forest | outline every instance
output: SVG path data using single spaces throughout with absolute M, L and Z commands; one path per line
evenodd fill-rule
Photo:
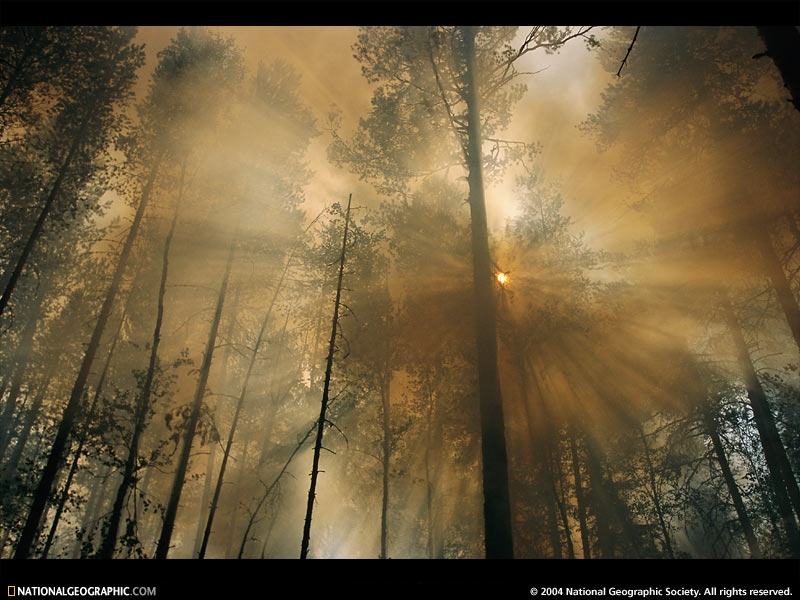
M 800 34 L 796 27 L 536 26 L 203 27 L 2 26 L 0 35 L 0 558 L 566 558 L 800 558 Z

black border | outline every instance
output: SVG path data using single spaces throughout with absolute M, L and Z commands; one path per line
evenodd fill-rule
M 324 25 L 411 25 L 454 24 L 517 25 L 521 23 L 564 24 L 627 25 L 769 25 L 800 24 L 800 2 L 784 0 L 682 0 L 676 1 L 654 0 L 499 0 L 492 2 L 472 0 L 371 0 L 340 1 L 330 0 L 233 0 L 225 2 L 217 0 L 3 0 L 0 4 L 0 24 L 43 25 Z
M 579 586 L 600 587 L 695 586 L 699 587 L 790 588 L 793 594 L 800 594 L 800 560 L 691 560 L 687 561 L 641 560 L 550 561 L 544 560 L 488 561 L 480 560 L 332 560 L 310 561 L 286 560 L 246 560 L 92 561 L 52 560 L 43 565 L 38 561 L 0 560 L 0 598 L 7 597 L 9 585 L 158 586 L 158 598 L 327 597 L 368 598 L 398 597 L 411 598 L 531 598 L 530 588 Z M 668 2 L 659 0 L 647 1 L 532 0 L 481 2 L 467 0 L 342 2 L 313 0 L 280 1 L 146 0 L 136 2 L 129 0 L 0 0 L 0 25 L 308 25 L 374 25 L 475 24 L 496 25 L 524 23 L 622 25 L 800 25 L 800 1 L 711 0 Z

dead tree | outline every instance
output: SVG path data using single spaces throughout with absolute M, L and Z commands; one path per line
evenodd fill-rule
M 198 381 L 188 421 L 185 426 L 183 445 L 174 479 L 170 496 L 166 509 L 162 528 L 155 554 L 156 559 L 166 559 L 168 554 L 178 508 L 188 466 L 192 444 L 198 424 L 213 357 L 219 325 L 228 287 L 229 278 L 235 252 L 238 228 L 230 243 L 227 261 L 208 338 Z
M 308 554 L 312 516 L 315 498 L 316 486 L 319 470 L 319 461 L 322 448 L 324 428 L 328 422 L 326 417 L 328 408 L 330 383 L 336 346 L 336 342 L 342 286 L 346 253 L 347 240 L 350 220 L 351 194 L 348 199 L 346 210 L 342 248 L 339 260 L 339 269 L 329 345 L 327 358 L 323 392 L 315 442 L 310 483 L 301 549 L 300 559 L 306 559 Z

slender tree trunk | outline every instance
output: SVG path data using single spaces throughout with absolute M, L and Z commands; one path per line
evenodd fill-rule
M 518 363 L 524 396 L 524 404 L 525 415 L 532 451 L 532 457 L 537 477 L 543 479 L 543 483 L 545 510 L 549 541 L 554 558 L 561 559 L 563 555 L 557 515 L 558 502 L 552 468 L 552 443 L 551 430 L 552 424 L 544 402 L 543 390 L 533 366 L 523 358 L 525 355 L 521 348 L 517 350 Z M 532 411 L 531 402 L 526 385 L 529 380 L 533 382 L 535 390 L 533 402 L 534 406 Z
M 765 270 L 776 293 L 781 307 L 785 315 L 796 345 L 800 351 L 800 307 L 792 291 L 785 272 L 775 251 L 768 228 L 762 225 L 755 233 L 757 245 L 762 256 Z
M 586 510 L 579 458 L 577 446 L 574 438 L 574 434 L 570 434 L 570 445 L 575 492 L 578 513 L 582 547 L 583 559 L 591 559 L 591 549 L 587 519 Z
M 436 558 L 437 540 L 438 536 L 435 503 L 435 484 L 438 477 L 438 469 L 432 465 L 433 461 L 431 456 L 434 446 L 437 442 L 434 432 L 437 429 L 435 425 L 438 419 L 436 408 L 435 396 L 432 391 L 428 388 L 428 408 L 425 451 L 424 458 L 426 493 L 427 539 L 427 554 L 429 559 Z
M 675 558 L 672 546 L 669 530 L 667 526 L 661 501 L 661 495 L 658 489 L 655 473 L 650 454 L 650 449 L 643 428 L 639 425 L 639 433 L 643 448 L 648 477 L 648 481 L 661 532 L 664 549 L 671 560 Z
M 381 520 L 380 553 L 379 558 L 384 559 L 388 559 L 387 528 L 389 493 L 389 486 L 391 451 L 390 393 L 391 387 L 391 372 L 384 374 L 380 392 L 382 403 L 382 485 Z
M 23 330 L 17 352 L 16 362 L 11 381 L 9 394 L 0 417 L 0 457 L 4 456 L 13 434 L 16 407 L 25 374 L 32 352 L 34 339 L 44 294 L 44 290 L 40 290 L 36 295 L 35 301 Z
M 591 442 L 586 442 L 586 462 L 588 470 L 590 485 L 590 496 L 596 523 L 598 541 L 601 558 L 614 558 L 614 542 L 611 527 L 611 517 L 609 509 L 611 501 L 607 492 L 602 467 Z
M 758 378 L 747 348 L 739 322 L 726 294 L 722 303 L 730 334 L 733 339 L 739 364 L 743 374 L 748 395 L 754 415 L 754 419 L 762 446 L 778 510 L 782 520 L 790 550 L 795 558 L 800 558 L 800 536 L 794 514 L 789 490 L 797 487 L 793 474 L 787 481 L 787 474 L 782 467 L 782 457 L 788 467 L 788 460 L 764 391 Z
M 6 464 L 4 465 L 2 478 L 4 478 L 18 469 L 21 460 L 32 430 L 33 425 L 40 412 L 48 389 L 56 368 L 55 363 L 49 369 L 42 384 L 39 389 L 31 405 L 25 413 L 25 416 L 16 439 L 16 443 Z
M 112 467 L 108 466 L 104 471 L 104 474 L 96 484 L 92 488 L 83 517 L 81 524 L 84 539 L 78 538 L 76 539 L 72 549 L 71 559 L 80 558 L 81 554 L 82 541 L 92 541 L 94 537 L 94 533 L 99 511 L 102 504 L 111 479 L 112 471 Z
M 286 261 L 266 312 L 262 320 L 254 346 L 252 350 L 239 397 L 236 406 L 231 426 L 223 454 L 222 460 L 211 503 L 198 558 L 203 559 L 205 556 L 218 503 L 221 493 L 228 461 L 234 440 L 239 419 L 248 391 L 249 384 L 253 369 L 277 299 L 281 291 L 292 260 L 291 254 Z
M 469 196 L 471 223 L 478 373 L 481 431 L 484 508 L 485 547 L 486 558 L 513 558 L 513 546 L 504 417 L 497 362 L 496 317 L 492 263 L 490 256 L 482 170 L 480 114 L 475 73 L 475 27 L 462 27 L 466 68 L 465 81 L 468 126 L 467 149 Z
M 558 489 L 554 489 L 554 495 L 557 496 L 558 509 L 564 531 L 567 550 L 567 556 L 570 560 L 575 558 L 575 553 L 565 500 L 564 494 L 562 472 L 556 463 L 553 470 L 557 481 L 554 484 L 558 483 Z
M 156 559 L 166 559 L 168 554 L 179 503 L 186 477 L 192 444 L 198 423 L 202 406 L 213 357 L 219 325 L 228 287 L 229 278 L 234 256 L 238 232 L 238 228 L 231 241 L 224 273 L 220 288 L 215 311 L 208 339 L 190 414 L 185 431 L 182 448 L 168 504 L 165 512 L 164 521 L 155 555 Z
M 151 192 L 163 155 L 163 150 L 154 161 L 132 224 L 119 257 L 118 262 L 88 345 L 85 351 L 83 360 L 69 399 L 60 422 L 59 427 L 39 483 L 34 493 L 33 501 L 15 552 L 15 558 L 26 558 L 30 555 L 33 543 L 64 453 L 68 438 L 72 431 L 87 379 L 120 286 Z
M 41 211 L 12 271 L 3 277 L 4 289 L 0 298 L 0 316 L 4 313 L 18 280 L 36 243 L 41 235 L 45 222 L 51 211 L 72 162 L 83 143 L 87 128 L 91 120 L 93 110 L 90 108 L 83 122 L 73 138 L 66 156 L 46 197 Z
M 350 220 L 351 194 L 348 199 L 345 217 L 343 240 L 339 263 L 339 270 L 336 295 L 333 314 L 330 339 L 329 343 L 322 399 L 313 456 L 311 476 L 301 548 L 300 559 L 307 559 L 310 540 L 310 532 L 316 492 L 316 485 L 319 472 L 319 461 L 322 448 L 324 428 L 327 422 L 327 411 L 329 400 L 330 381 L 332 373 L 334 356 L 336 349 L 336 340 L 346 252 Z
M 234 532 L 237 530 L 241 491 L 249 475 L 247 465 L 250 446 L 249 441 L 245 441 L 241 456 L 239 469 L 236 481 L 234 485 L 234 493 L 231 513 L 225 539 L 225 549 L 224 558 L 230 558 L 232 554 L 234 536 Z
M 250 532 L 264 504 L 281 479 L 296 455 L 301 449 L 317 428 L 317 423 L 314 422 L 297 444 L 277 475 L 266 488 L 255 508 L 251 514 L 241 540 L 237 558 L 241 560 L 249 538 Z
M 767 54 L 773 61 L 781 74 L 785 87 L 790 91 L 794 106 L 800 111 L 800 65 L 797 58 L 800 54 L 800 34 L 794 26 L 759 26 L 758 32 L 767 49 Z
M 165 298 L 169 268 L 169 256 L 180 212 L 183 197 L 186 165 L 186 158 L 182 162 L 178 195 L 171 224 L 165 239 L 162 255 L 162 265 L 160 282 L 157 299 L 157 308 L 154 328 L 152 336 L 148 367 L 142 389 L 138 399 L 134 416 L 134 423 L 127 456 L 119 486 L 115 498 L 111 514 L 99 552 L 98 558 L 112 558 L 116 544 L 125 501 L 136 477 L 140 441 L 146 427 L 147 416 L 150 408 L 150 398 L 158 363 L 158 357 L 165 304 Z
M 198 554 L 203 537 L 211 499 L 213 476 L 216 470 L 216 463 L 217 443 L 213 442 L 210 448 L 206 468 L 201 507 L 196 530 L 194 548 L 194 555 Z M 236 323 L 241 288 L 237 287 L 231 307 L 228 326 L 224 335 L 227 342 L 223 354 L 218 381 L 221 390 L 227 391 L 228 387 L 228 369 L 231 354 L 230 350 Z
M 707 433 L 711 439 L 717 461 L 720 466 L 726 486 L 732 500 L 750 552 L 751 558 L 761 558 L 762 556 L 753 527 L 739 489 L 731 470 L 713 415 L 707 414 L 704 417 L 704 425 Z
M 90 407 L 86 416 L 77 447 L 63 488 L 43 551 L 42 558 L 46 558 L 52 545 L 58 526 L 59 522 L 69 496 L 69 491 L 74 477 L 78 469 L 79 462 L 83 453 L 83 449 L 91 429 L 92 422 L 100 399 L 115 351 L 127 314 L 127 305 L 120 319 L 119 324 L 111 343 L 110 348 L 96 386 Z M 130 303 L 130 294 L 128 301 Z

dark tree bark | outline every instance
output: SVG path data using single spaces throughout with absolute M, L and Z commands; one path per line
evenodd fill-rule
M 561 559 L 563 555 L 559 527 L 556 513 L 558 502 L 552 468 L 552 459 L 551 448 L 552 444 L 551 431 L 552 425 L 545 406 L 542 387 L 532 365 L 524 358 L 519 358 L 519 364 L 520 374 L 524 392 L 524 406 L 526 422 L 532 450 L 532 459 L 535 466 L 534 471 L 540 481 L 544 494 L 545 511 L 549 541 L 554 558 Z M 532 411 L 531 401 L 527 392 L 527 383 L 530 379 L 534 385 L 534 406 Z M 517 356 L 524 357 L 523 353 L 520 348 Z
M 504 417 L 497 362 L 496 315 L 492 266 L 488 242 L 488 231 L 482 173 L 482 152 L 480 117 L 475 70 L 475 27 L 469 26 L 462 28 L 466 69 L 465 80 L 468 131 L 466 152 L 468 175 L 473 264 L 474 306 L 475 311 L 481 434 L 484 511 L 484 537 L 486 558 L 513 558 L 513 546 Z
M 553 494 L 557 497 L 557 502 L 561 521 L 564 533 L 567 551 L 567 556 L 570 560 L 575 558 L 575 553 L 564 495 L 562 472 L 557 462 L 553 466 L 553 471 L 555 475 L 554 489 Z M 559 489 L 555 489 L 557 483 Z
M 788 545 L 794 558 L 800 558 L 800 535 L 793 511 L 790 490 L 797 488 L 797 483 L 789 467 L 785 449 L 781 440 L 765 393 L 758 378 L 744 339 L 740 324 L 726 295 L 724 295 L 722 305 L 730 334 L 733 340 L 740 368 L 743 375 L 748 396 L 753 411 L 755 424 L 758 431 L 769 473 L 771 485 L 787 538 Z
M 582 481 L 580 463 L 577 446 L 574 438 L 574 434 L 570 434 L 570 446 L 576 501 L 577 506 L 582 547 L 583 559 L 591 559 L 591 549 L 586 511 L 586 506 Z
M 254 345 L 251 351 L 250 357 L 242 387 L 236 406 L 231 426 L 224 450 L 220 468 L 211 502 L 198 558 L 203 559 L 205 556 L 218 503 L 221 493 L 226 469 L 236 432 L 240 415 L 247 396 L 251 375 L 275 305 L 281 291 L 293 257 L 290 255 L 286 261 L 263 319 Z
M 800 111 L 800 64 L 797 59 L 800 54 L 800 35 L 795 26 L 759 26 L 758 32 L 766 47 L 766 55 L 772 59 L 781 74 L 785 87 L 789 90 L 792 96 L 791 100 L 795 107 Z
M 163 155 L 163 150 L 156 158 L 152 166 L 131 226 L 122 249 L 108 290 L 96 322 L 92 336 L 85 351 L 83 360 L 66 407 L 39 483 L 34 493 L 32 504 L 15 551 L 15 558 L 26 558 L 30 555 L 37 531 L 61 463 L 69 436 L 72 431 L 79 409 L 85 386 L 108 319 L 121 284 L 126 267 L 160 166 Z
M 196 529 L 194 548 L 194 554 L 198 554 L 204 533 L 211 499 L 213 475 L 216 471 L 216 464 L 217 442 L 211 442 L 206 467 L 206 471 L 203 489 L 202 502 Z M 238 309 L 241 288 L 237 287 L 231 307 L 228 326 L 224 335 L 228 342 L 223 353 L 218 381 L 221 390 L 228 390 L 228 369 L 231 353 L 231 341 L 233 337 Z
M 163 524 L 155 555 L 156 559 L 166 559 L 168 554 L 179 503 L 186 477 L 192 444 L 199 420 L 200 415 L 213 357 L 219 325 L 227 291 L 230 273 L 235 252 L 238 227 L 230 245 L 225 269 L 207 342 L 203 360 L 188 422 L 186 423 L 182 449 L 174 479 L 170 496 L 165 512 Z
M 665 550 L 669 558 L 673 559 L 675 558 L 672 546 L 671 537 L 667 526 L 663 508 L 661 502 L 661 496 L 657 485 L 655 471 L 650 454 L 650 450 L 644 430 L 640 424 L 639 429 L 640 438 L 644 452 L 645 464 L 647 470 L 648 482 L 662 537 L 662 542 Z
M 48 388 L 56 370 L 56 366 L 54 363 L 48 370 L 44 380 L 39 389 L 31 405 L 25 412 L 25 416 L 21 424 L 19 432 L 17 436 L 15 445 L 7 462 L 3 468 L 3 478 L 7 477 L 9 473 L 13 473 L 17 469 L 19 465 L 31 433 L 33 425 L 41 410 Z
M 752 524 L 748 514 L 739 489 L 731 470 L 713 415 L 706 413 L 704 417 L 704 427 L 712 442 L 716 459 L 720 466 L 726 486 L 736 511 L 741 527 L 749 548 L 751 558 L 761 558 L 762 556 Z
M 755 231 L 755 240 L 763 259 L 764 268 L 776 293 L 781 307 L 785 315 L 796 345 L 800 351 L 800 306 L 791 289 L 788 279 L 774 248 L 768 227 L 762 226 Z
M 186 165 L 184 158 L 181 168 L 178 196 L 170 226 L 165 239 L 162 255 L 162 266 L 157 301 L 156 317 L 151 342 L 149 361 L 144 383 L 135 408 L 133 429 L 121 478 L 103 540 L 98 554 L 99 558 L 112 558 L 116 544 L 123 511 L 129 490 L 135 483 L 140 441 L 145 429 L 150 405 L 150 398 L 158 363 L 158 353 L 160 345 L 165 303 L 165 299 L 169 268 L 169 256 L 180 212 L 183 197 Z
M 350 220 L 351 194 L 348 198 L 345 219 L 342 248 L 339 260 L 339 269 L 336 294 L 326 364 L 326 368 L 319 419 L 317 425 L 316 439 L 314 449 L 311 476 L 301 548 L 300 559 L 307 559 L 310 540 L 310 532 L 316 493 L 316 485 L 319 472 L 319 461 L 322 448 L 324 428 L 327 423 L 327 412 L 329 400 L 330 382 L 332 373 L 334 356 L 336 349 L 336 341 L 345 261 Z
M 241 540 L 237 558 L 242 559 L 249 537 L 250 533 L 260 511 L 272 492 L 278 484 L 296 455 L 301 449 L 317 428 L 317 422 L 314 422 L 297 444 L 276 476 L 269 484 L 265 486 L 265 490 L 251 514 Z
M 127 314 L 127 305 L 120 319 L 119 325 L 112 340 L 110 348 L 96 386 L 90 406 L 84 418 L 84 422 L 79 439 L 67 477 L 57 504 L 56 510 L 44 547 L 41 558 L 47 558 L 56 534 L 59 522 L 69 496 L 69 491 L 78 468 L 85 444 L 91 429 L 92 423 L 100 397 L 104 388 L 109 370 Z
M 93 487 L 81 522 L 81 530 L 83 535 L 75 540 L 70 558 L 76 559 L 81 557 L 81 553 L 83 542 L 93 542 L 97 522 L 102 516 L 100 511 L 105 502 L 106 494 L 112 479 L 113 469 L 109 466 L 104 469 L 103 474 Z
M 15 412 L 23 381 L 33 348 L 33 342 L 39 319 L 41 307 L 45 290 L 39 290 L 37 294 L 26 323 L 21 334 L 14 368 L 10 383 L 9 393 L 0 418 L 0 457 L 4 456 L 13 434 L 15 418 Z
M 379 558 L 384 559 L 388 558 L 387 529 L 388 508 L 389 496 L 389 486 L 391 451 L 390 395 L 391 377 L 391 373 L 384 373 L 380 391 L 382 403 L 382 482 L 381 517 L 380 553 Z
M 25 244 L 11 272 L 3 277 L 4 287 L 0 300 L 0 316 L 3 314 L 30 255 L 43 230 L 46 221 L 52 209 L 71 164 L 84 141 L 87 129 L 91 121 L 92 111 L 91 105 L 83 122 L 73 138 L 64 160 L 60 167 L 57 175 L 45 199 L 43 207 Z

